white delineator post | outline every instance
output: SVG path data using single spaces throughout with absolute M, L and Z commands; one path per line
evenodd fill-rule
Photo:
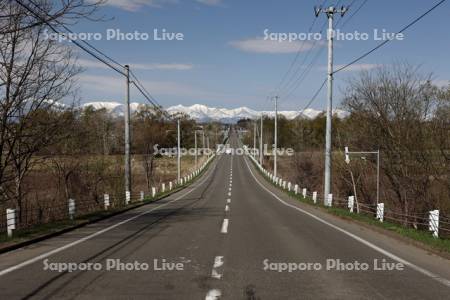
M 165 183 L 162 183 L 162 193 L 164 193 L 166 188 L 165 185 Z
M 328 207 L 332 207 L 332 204 L 333 194 L 329 193 L 331 194 L 328 194 L 327 199 L 327 205 Z
M 145 196 L 143 191 L 140 191 L 140 201 L 144 201 L 144 198 Z
M 433 232 L 433 236 L 436 238 L 438 238 L 439 234 L 439 210 L 434 210 L 429 212 L 429 230 Z
M 128 205 L 130 203 L 131 199 L 131 195 L 130 191 L 126 191 L 125 196 L 126 196 L 125 199 L 125 205 Z
M 6 209 L 7 227 L 7 231 L 8 237 L 12 237 L 13 233 L 13 229 L 14 231 L 16 228 L 16 210 L 14 209 Z
M 348 207 L 351 213 L 353 213 L 354 209 L 354 196 L 349 196 L 348 199 Z
M 156 188 L 154 187 L 152 187 L 152 197 L 153 199 L 156 195 Z
M 171 180 L 169 183 L 169 190 L 171 191 L 173 188 L 173 184 Z
M 303 188 L 302 193 L 303 198 L 306 198 L 307 194 L 307 189 L 305 188 Z
M 110 199 L 109 194 L 104 194 L 104 205 L 105 211 L 106 209 L 107 211 L 110 206 Z
M 376 219 L 377 219 L 381 222 L 383 222 L 384 218 L 384 203 L 378 203 L 377 206 L 377 214 Z
M 313 194 L 312 198 L 313 196 L 313 201 L 315 205 L 317 202 L 317 191 L 314 191 Z
M 288 190 L 290 193 L 292 186 L 291 182 L 290 181 L 288 184 Z
M 294 188 L 294 192 L 297 196 L 299 188 L 298 184 L 295 184 Z
M 69 199 L 68 202 L 68 209 L 69 217 L 72 221 L 74 219 L 75 211 L 75 200 L 73 199 Z

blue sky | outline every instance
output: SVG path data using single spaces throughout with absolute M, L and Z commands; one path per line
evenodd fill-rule
M 303 50 L 310 49 L 314 41 L 285 43 L 262 41 L 265 28 L 272 32 L 282 32 L 307 33 L 314 18 L 313 7 L 324 0 L 245 0 L 111 0 L 98 12 L 109 20 L 101 22 L 84 21 L 72 27 L 74 32 L 102 33 L 103 39 L 89 42 L 123 64 L 129 64 L 153 96 L 165 107 L 178 104 L 189 105 L 198 103 L 210 106 L 232 108 L 244 106 L 260 110 L 270 110 L 273 104 L 266 99 L 278 85 L 301 46 Z M 447 17 L 450 10 L 450 3 L 446 3 L 405 33 L 405 40 L 392 42 L 345 72 L 337 73 L 335 80 L 335 106 L 338 107 L 348 78 L 357 75 L 359 70 L 372 68 L 378 65 L 388 65 L 400 60 L 422 65 L 423 72 L 433 73 L 436 83 L 443 84 L 450 79 L 450 61 L 448 57 L 450 46 Z M 372 39 L 373 29 L 395 32 L 432 6 L 437 1 L 407 0 L 390 1 L 380 0 L 368 0 L 363 7 L 341 30 L 345 32 L 366 32 L 371 35 L 368 41 L 337 41 L 335 47 L 335 65 L 343 65 L 379 43 Z M 97 64 L 94 59 L 80 52 L 80 63 L 86 69 L 79 77 L 81 102 L 98 101 L 124 101 L 124 79 L 116 73 Z M 282 88 L 280 106 L 284 110 L 295 110 L 302 109 L 326 77 L 326 48 L 324 43 L 316 42 L 317 47 L 310 50 L 307 64 L 320 51 L 320 56 L 304 80 L 290 98 L 282 97 L 291 90 Z M 121 41 L 105 39 L 107 29 L 117 29 L 124 33 L 131 32 L 149 33 L 152 38 L 146 41 Z M 184 41 L 153 41 L 153 29 L 183 33 Z M 325 104 L 325 89 L 310 107 L 322 110 Z M 302 51 L 293 70 L 301 74 L 305 67 L 300 64 L 309 51 Z M 337 28 L 341 25 L 364 0 L 356 0 Z M 318 32 L 326 19 L 325 15 L 320 15 L 311 31 Z M 144 102 L 143 98 L 133 89 L 132 102 Z M 340 4 L 350 4 L 353 0 L 345 0 Z M 326 5 L 338 2 L 327 0 Z

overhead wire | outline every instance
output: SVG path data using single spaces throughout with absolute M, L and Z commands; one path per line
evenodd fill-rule
M 295 56 L 284 75 L 275 90 L 278 91 L 283 86 L 284 82 L 285 81 L 292 70 L 294 66 L 297 62 L 306 44 L 306 42 L 304 41 L 302 41 L 300 46 L 298 50 L 297 51 Z M 313 18 L 313 21 L 309 27 L 308 32 L 308 34 L 311 33 L 314 26 L 317 20 L 317 18 Z M 323 0 L 321 6 L 322 6 L 329 0 Z
M 126 77 L 126 73 L 120 69 L 125 69 L 125 66 L 120 63 L 116 60 L 109 56 L 105 53 L 89 43 L 82 39 L 80 44 L 76 39 L 69 38 L 70 43 L 71 42 L 87 53 L 118 73 Z M 130 71 L 131 75 L 133 76 L 134 80 L 131 82 L 146 99 L 152 105 L 166 116 L 170 117 L 166 112 L 162 110 L 162 107 L 156 100 L 145 88 L 135 74 Z M 63 34 L 67 35 L 67 33 L 64 33 L 59 30 L 45 18 L 43 17 L 22 1 L 20 0 L 15 0 L 15 2 L 25 9 L 38 19 L 45 24 L 54 32 L 60 35 Z M 49 16 L 48 12 L 41 7 L 33 0 L 27 0 L 32 4 L 38 9 L 46 15 Z M 74 34 L 74 32 L 64 24 L 56 20 L 52 20 L 57 24 L 65 29 L 68 33 Z
M 333 74 L 335 74 L 347 68 L 363 59 L 379 49 L 387 44 L 393 40 L 391 39 L 386 39 L 375 47 L 361 55 L 355 59 L 343 66 L 334 71 Z M 441 0 L 425 12 L 404 27 L 399 31 L 395 34 L 397 35 L 402 33 L 414 25 L 434 10 L 447 1 L 448 0 Z

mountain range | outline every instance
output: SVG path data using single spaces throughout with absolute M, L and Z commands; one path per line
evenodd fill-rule
M 195 104 L 196 105 L 188 106 L 178 105 L 165 108 L 171 114 L 183 113 L 200 122 L 205 122 L 216 121 L 224 123 L 235 123 L 239 120 L 244 118 L 255 119 L 259 118 L 262 114 L 266 116 L 273 117 L 274 115 L 274 111 L 258 111 L 245 107 L 241 107 L 232 109 L 209 107 L 205 105 Z M 96 109 L 105 109 L 113 115 L 116 116 L 123 116 L 125 111 L 125 105 L 117 102 L 103 101 L 96 101 L 83 104 L 82 107 L 85 108 L 90 106 Z M 279 111 L 278 113 L 290 120 L 300 117 L 300 118 L 313 119 L 323 113 L 323 111 L 309 108 L 303 111 Z M 130 108 L 131 114 L 146 106 L 145 104 L 135 103 L 135 102 L 130 104 Z M 348 112 L 337 109 L 332 112 L 340 118 L 344 118 L 348 116 Z

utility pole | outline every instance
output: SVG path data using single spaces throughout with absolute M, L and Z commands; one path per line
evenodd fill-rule
M 204 133 L 205 128 L 203 126 L 202 131 L 202 147 L 203 149 L 202 154 L 204 157 L 205 153 L 205 148 L 206 150 L 205 143 L 205 131 Z
M 179 183 L 181 179 L 181 149 L 180 151 L 181 146 L 181 142 L 180 125 L 180 120 L 178 117 L 177 122 L 177 182 Z
M 260 132 L 260 164 L 262 167 L 263 161 L 263 116 L 261 113 L 261 117 Z
M 197 169 L 197 164 L 198 160 L 197 155 L 197 130 L 194 130 L 195 136 L 194 140 L 195 146 L 195 169 Z
M 277 134 L 278 136 L 277 130 L 277 126 L 278 108 L 278 103 L 279 96 L 276 96 L 274 97 L 275 101 L 275 108 L 274 127 L 274 176 L 277 177 Z
M 328 20 L 329 26 L 327 35 L 328 41 L 328 75 L 327 73 L 328 81 L 327 102 L 326 125 L 326 142 L 325 149 L 324 194 L 324 200 L 325 202 L 328 196 L 331 192 L 331 175 L 332 153 L 332 108 L 333 86 L 333 52 L 334 30 L 333 28 L 334 14 L 339 13 L 342 18 L 348 9 L 343 6 L 339 9 L 332 6 L 324 9 L 320 6 L 319 8 L 315 7 L 315 14 L 317 18 L 321 12 L 326 14 Z
M 254 140 L 253 147 L 254 145 L 253 150 L 253 157 L 256 158 L 256 140 L 257 130 L 256 119 L 254 122 L 254 135 L 253 133 Z
M 125 117 L 124 115 L 125 123 L 125 132 L 124 136 L 125 140 L 125 167 L 124 165 L 125 173 L 125 191 L 131 193 L 131 168 L 130 145 L 130 76 L 129 65 L 125 65 L 126 79 L 126 94 Z

